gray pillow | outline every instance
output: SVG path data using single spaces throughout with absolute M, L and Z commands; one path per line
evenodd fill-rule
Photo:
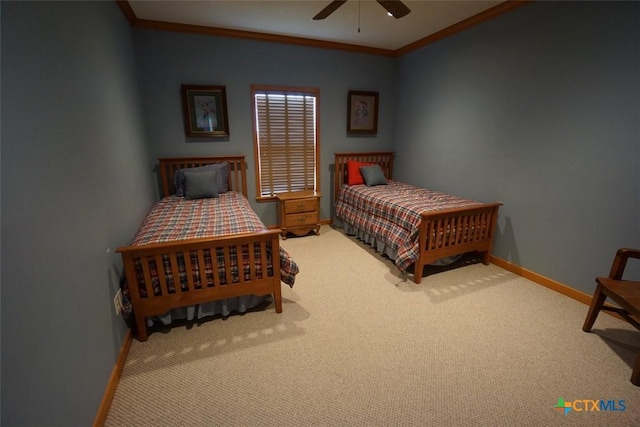
M 364 180 L 365 184 L 368 186 L 387 185 L 388 183 L 381 168 L 378 164 L 374 164 L 376 165 L 364 166 L 359 168 Z
M 197 167 L 182 169 L 177 170 L 174 175 L 174 185 L 176 189 L 175 196 L 184 196 L 184 172 L 187 171 L 197 172 L 202 171 L 210 171 L 215 170 L 219 171 L 217 179 L 217 186 L 218 194 L 226 193 L 229 189 L 229 162 L 221 162 L 208 165 Z
M 212 170 L 208 171 L 183 171 L 184 181 L 184 195 L 186 199 L 216 198 L 219 197 L 217 183 L 219 172 L 218 170 Z

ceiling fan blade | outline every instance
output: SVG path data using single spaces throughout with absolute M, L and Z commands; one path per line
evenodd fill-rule
M 323 9 L 316 15 L 313 18 L 313 20 L 321 20 L 326 18 L 346 2 L 348 0 L 339 0 L 335 1 L 332 1 Z
M 405 16 L 411 12 L 411 11 L 402 1 L 394 0 L 385 1 L 377 0 L 379 4 L 386 9 L 388 13 L 390 13 L 393 17 L 397 19 Z

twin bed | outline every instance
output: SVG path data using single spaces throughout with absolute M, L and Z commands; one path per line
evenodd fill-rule
M 401 272 L 406 272 L 413 268 L 414 282 L 421 283 L 424 267 L 429 264 L 450 262 L 465 253 L 480 252 L 484 264 L 488 264 L 493 243 L 500 203 L 481 203 L 477 201 L 418 187 L 392 180 L 394 152 L 373 152 L 369 153 L 335 153 L 334 200 L 335 213 L 334 224 L 341 226 L 347 234 L 354 235 L 373 246 L 376 250 L 389 256 Z
M 252 299 L 253 303 L 240 301 L 240 312 L 257 304 L 254 297 L 272 295 L 277 314 L 282 311 L 281 282 L 293 287 L 298 265 L 279 244 L 280 229 L 268 230 L 251 208 L 247 198 L 246 164 L 244 156 L 165 158 L 159 160 L 159 172 L 163 198 L 152 207 L 129 246 L 117 248 L 123 259 L 124 280 L 123 291 L 130 299 L 136 335 L 141 342 L 148 339 L 148 319 L 188 307 L 204 306 L 213 302 L 232 302 L 223 314 L 233 311 L 239 299 Z M 484 203 L 413 186 L 392 180 L 394 154 L 390 152 L 336 153 L 334 183 L 334 225 L 341 225 L 347 234 L 355 235 L 391 258 L 402 273 L 413 269 L 414 281 L 420 284 L 425 265 L 444 262 L 467 252 L 480 252 L 484 264 L 488 264 L 493 242 L 500 203 Z
M 163 198 L 151 208 L 130 245 L 117 250 L 122 256 L 125 279 L 124 292 L 130 299 L 137 338 L 141 341 L 148 340 L 147 319 L 153 316 L 166 315 L 174 309 L 206 305 L 214 301 L 230 301 L 230 307 L 242 306 L 241 311 L 256 304 L 255 296 L 272 295 L 276 313 L 282 312 L 281 282 L 293 287 L 298 269 L 297 264 L 279 244 L 280 230 L 268 230 L 250 206 L 247 197 L 246 165 L 244 156 L 217 157 L 165 158 L 159 160 L 159 171 Z M 201 180 L 207 179 L 204 190 Z

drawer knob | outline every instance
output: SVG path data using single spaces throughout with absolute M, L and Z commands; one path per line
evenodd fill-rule
M 298 203 L 296 208 L 299 210 L 301 210 L 305 208 L 305 204 L 302 203 Z

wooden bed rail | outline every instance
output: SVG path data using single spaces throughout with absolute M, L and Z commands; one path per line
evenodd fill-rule
M 166 313 L 169 309 L 220 299 L 251 294 L 259 295 L 272 294 L 277 314 L 282 311 L 280 276 L 280 259 L 279 240 L 280 230 L 275 229 L 257 232 L 145 245 L 121 247 L 116 250 L 121 256 L 133 307 L 138 339 L 144 342 L 147 338 L 146 317 Z
M 435 261 L 439 258 L 474 251 L 480 252 L 483 256 L 483 264 L 488 265 L 495 231 L 499 208 L 503 204 L 500 202 L 480 204 L 476 207 L 465 207 L 429 212 L 425 212 L 421 214 L 422 219 L 419 230 L 420 256 L 415 264 L 414 273 L 414 282 L 420 283 L 424 266 Z

